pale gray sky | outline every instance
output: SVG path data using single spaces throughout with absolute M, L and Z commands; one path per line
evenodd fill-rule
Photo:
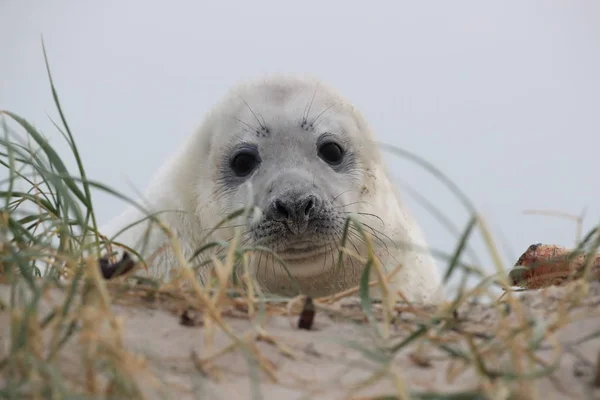
M 577 214 L 587 207 L 586 230 L 600 220 L 600 186 L 598 182 L 600 136 L 600 1 L 454 1 L 448 2 L 378 1 L 176 1 L 0 0 L 0 108 L 17 112 L 45 132 L 66 155 L 67 150 L 45 114 L 56 116 L 45 72 L 40 40 L 43 33 L 59 94 L 90 176 L 132 195 L 131 183 L 142 190 L 163 160 L 198 126 L 206 110 L 236 81 L 270 72 L 308 73 L 329 82 L 361 108 L 381 140 L 424 156 L 457 182 L 491 223 L 495 233 L 504 235 L 515 258 L 532 242 L 572 245 L 575 231 L 571 221 L 522 215 L 524 209 L 550 209 Z M 441 184 L 411 164 L 389 156 L 390 170 L 430 199 L 462 229 L 469 217 Z M 410 197 L 406 199 L 420 221 L 432 246 L 451 252 L 457 241 Z M 102 222 L 122 211 L 123 203 L 100 193 L 95 204 Z

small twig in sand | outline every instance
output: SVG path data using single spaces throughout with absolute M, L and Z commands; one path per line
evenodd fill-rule
M 310 330 L 312 327 L 315 314 L 315 307 L 311 297 L 307 297 L 305 301 L 304 307 L 300 315 L 298 322 L 298 328 L 301 329 Z

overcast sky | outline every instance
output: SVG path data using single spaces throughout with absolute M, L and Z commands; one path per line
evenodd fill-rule
M 143 188 L 164 159 L 199 125 L 206 110 L 236 81 L 272 72 L 306 73 L 320 78 L 337 88 L 362 110 L 381 140 L 420 155 L 441 169 L 463 189 L 490 223 L 496 237 L 506 242 L 503 254 L 510 263 L 532 243 L 540 242 L 573 246 L 575 231 L 573 221 L 522 214 L 527 209 L 555 210 L 579 215 L 587 206 L 585 230 L 600 221 L 599 153 L 600 149 L 600 1 L 389 1 L 247 1 L 51 0 L 0 0 L 0 108 L 17 112 L 42 130 L 65 155 L 68 151 L 46 115 L 56 116 L 45 72 L 40 37 L 44 37 L 57 89 L 87 168 L 88 175 L 130 195 Z M 409 162 L 388 155 L 390 171 L 440 208 L 462 230 L 469 215 L 442 184 Z M 451 252 L 457 241 L 412 197 L 405 198 L 422 225 L 432 247 Z M 95 202 L 101 222 L 119 213 L 124 205 L 120 201 L 99 193 Z

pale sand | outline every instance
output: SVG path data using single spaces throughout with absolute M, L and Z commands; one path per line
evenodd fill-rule
M 323 399 L 366 398 L 377 395 L 392 395 L 396 391 L 391 380 L 386 378 L 363 390 L 353 390 L 350 386 L 370 377 L 369 367 L 375 365 L 366 361 L 362 354 L 343 345 L 340 339 L 353 340 L 368 344 L 373 342 L 365 326 L 337 320 L 323 312 L 317 312 L 313 331 L 297 330 L 297 316 L 270 316 L 264 323 L 264 330 L 281 344 L 292 350 L 296 358 L 292 360 L 271 344 L 259 342 L 258 347 L 265 358 L 271 361 L 278 383 L 269 382 L 263 373 L 260 377 L 260 391 L 264 399 Z M 203 328 L 182 326 L 176 313 L 155 307 L 113 305 L 114 313 L 123 317 L 124 343 L 125 347 L 144 356 L 149 365 L 168 384 L 166 398 L 182 399 L 251 399 L 252 395 L 247 359 L 239 349 L 218 358 L 213 365 L 219 369 L 210 378 L 202 375 L 192 362 L 191 355 L 194 351 L 201 359 L 207 356 L 204 341 Z M 451 383 L 445 377 L 450 361 L 433 361 L 431 367 L 420 368 L 408 356 L 415 348 L 414 343 L 396 357 L 397 371 L 411 391 L 433 391 L 445 393 L 475 389 L 482 381 L 471 367 Z M 557 383 L 572 394 L 573 398 L 600 398 L 599 390 L 594 391 L 591 382 L 596 371 L 600 349 L 600 336 L 563 352 L 559 367 L 554 374 Z M 595 282 L 590 285 L 590 294 L 571 315 L 587 313 L 587 317 L 572 322 L 558 332 L 558 338 L 564 345 L 600 328 L 600 283 Z M 522 301 L 529 315 L 550 323 L 565 289 L 551 288 L 543 292 L 529 292 Z M 477 305 L 459 310 L 461 329 L 491 334 L 496 319 L 494 311 L 487 306 Z M 564 394 L 546 377 L 528 382 L 544 400 L 571 398 Z M 226 319 L 240 336 L 245 332 L 255 332 L 243 312 L 233 310 Z M 1 311 L 0 317 L 2 353 L 6 354 L 10 336 L 9 317 L 6 311 Z M 357 299 L 345 299 L 336 305 L 346 313 L 359 315 L 360 309 Z M 77 345 L 71 345 L 61 359 L 65 366 L 77 364 L 81 357 L 73 352 Z M 217 330 L 212 349 L 221 349 L 232 343 L 228 337 Z M 160 398 L 152 385 L 144 383 L 146 395 L 150 398 Z M 407 321 L 416 319 L 414 315 L 404 311 L 400 316 L 406 322 L 401 326 L 418 326 Z M 536 353 L 544 360 L 552 360 L 554 349 Z M 6 302 L 9 292 L 7 286 L 0 286 L 0 294 Z M 407 336 L 405 332 L 396 331 L 391 335 L 400 339 Z M 426 354 L 442 354 L 426 347 Z M 53 291 L 51 298 L 59 299 L 62 295 Z M 74 366 L 72 374 L 84 375 Z M 145 377 L 140 371 L 139 380 Z

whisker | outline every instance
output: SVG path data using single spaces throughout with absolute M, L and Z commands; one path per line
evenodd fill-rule
M 264 123 L 260 121 L 257 115 L 252 109 L 246 101 L 242 97 L 238 95 L 238 96 L 244 103 L 259 124 L 259 125 L 262 129 L 266 130 L 266 127 Z
M 385 265 L 383 262 L 383 261 L 380 256 L 376 253 L 374 253 L 375 256 L 384 269 L 385 269 Z M 393 255 L 388 251 L 387 246 L 384 245 L 386 253 L 393 258 L 396 263 L 397 263 L 397 261 Z M 366 243 L 359 234 L 358 237 L 362 239 L 362 241 L 366 246 Z M 360 251 L 359 253 L 357 249 L 356 251 L 360 256 Z M 351 241 L 350 237 L 349 240 Z
M 312 97 L 310 102 L 309 103 L 307 108 L 305 108 L 305 115 L 303 115 L 302 122 L 304 124 L 306 124 L 307 120 L 315 98 L 317 91 L 319 87 L 320 83 L 317 83 Z
M 358 202 L 354 202 L 337 206 L 334 207 L 332 207 L 336 209 L 351 206 L 357 204 L 362 204 L 371 205 L 367 202 L 361 201 L 356 201 Z
M 379 243 L 382 248 L 389 254 L 389 249 L 386 243 L 382 239 L 377 236 L 379 235 L 374 234 L 373 237 L 375 241 Z M 348 232 L 353 233 L 355 238 L 356 237 L 360 238 L 361 242 L 366 245 L 366 241 L 365 240 L 360 233 L 356 228 L 354 228 Z
M 381 224 L 385 226 L 385 224 L 382 218 L 377 215 L 371 213 L 357 212 L 343 212 L 341 213 L 348 214 L 354 214 L 366 216 L 370 216 L 378 219 L 381 223 Z
M 249 129 L 250 129 L 249 133 L 257 133 L 258 131 L 258 129 L 244 121 L 236 117 L 235 120 L 242 124 Z
M 274 279 L 276 276 L 275 267 L 276 267 L 275 263 L 275 259 L 273 254 L 272 253 L 268 253 L 269 260 L 271 260 L 271 269 Z M 276 265 L 280 268 L 282 267 L 278 264 Z
M 199 232 L 203 232 L 213 230 L 215 231 L 225 229 L 232 228 L 243 227 L 247 225 L 245 224 L 238 224 L 240 225 L 224 226 L 223 226 L 215 228 L 208 228 L 200 230 Z M 230 239 L 231 240 L 233 237 Z
M 350 236 L 349 235 L 348 240 L 353 247 L 356 252 L 356 254 L 360 255 L 361 254 L 356 245 L 352 240 L 352 237 Z
M 332 199 L 331 202 L 332 203 L 333 203 L 342 195 L 351 191 L 351 189 L 344 191 L 339 194 Z
M 361 225 L 362 225 L 371 231 L 374 235 L 374 237 L 378 237 L 380 235 L 386 239 L 390 242 L 395 244 L 397 250 L 397 248 L 398 248 L 396 243 L 386 234 L 372 227 L 368 224 L 361 221 Z
M 317 122 L 318 119 L 325 113 L 337 104 L 337 102 L 336 102 L 327 107 L 312 120 L 310 124 L 314 127 L 316 126 Z
M 326 268 L 328 255 L 326 252 L 324 259 L 323 264 L 320 271 L 322 273 Z M 332 246 L 333 245 L 329 244 L 328 247 L 329 252 L 331 252 Z

